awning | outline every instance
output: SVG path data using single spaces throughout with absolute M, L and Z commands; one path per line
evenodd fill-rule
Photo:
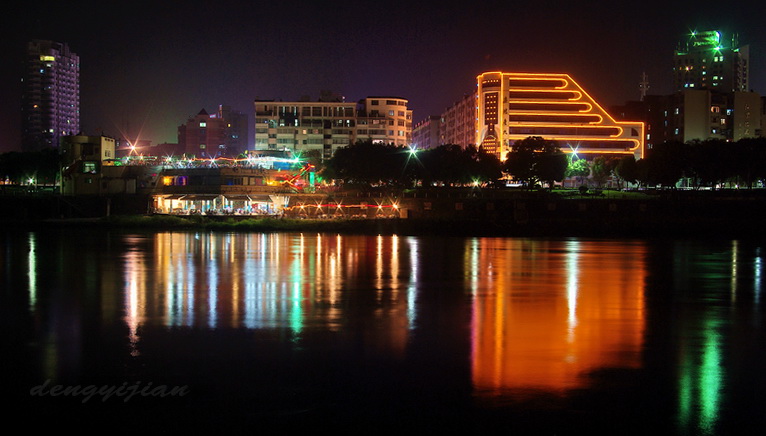
M 167 200 L 177 200 L 181 199 L 186 195 L 184 194 L 161 194 L 159 195 L 154 195 L 155 199 L 156 198 Z
M 182 196 L 179 200 L 194 201 L 212 201 L 222 196 L 218 194 L 188 194 Z
M 246 195 L 238 194 L 240 195 L 224 195 L 225 198 L 230 201 L 253 201 L 253 200 L 250 196 Z

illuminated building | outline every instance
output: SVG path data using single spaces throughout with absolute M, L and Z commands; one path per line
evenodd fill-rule
M 403 146 L 410 145 L 412 126 L 412 111 L 407 108 L 408 100 L 397 97 L 372 96 L 361 100 L 356 104 L 346 102 L 341 99 L 312 101 L 287 102 L 270 100 L 255 100 L 255 150 L 285 150 L 299 154 L 306 151 L 320 151 L 323 158 L 330 158 L 338 148 L 347 146 L 355 142 L 367 140 Z
M 59 147 L 61 137 L 78 133 L 80 128 L 79 56 L 71 52 L 67 44 L 41 40 L 32 40 L 27 46 L 26 72 L 23 81 L 22 106 L 22 147 L 26 150 L 37 150 L 49 147 Z
M 640 122 L 626 122 L 616 121 L 579 85 L 568 74 L 511 73 L 487 72 L 477 76 L 476 128 L 475 132 L 476 144 L 504 159 L 516 141 L 535 136 L 557 141 L 563 152 L 575 153 L 580 157 L 589 159 L 602 155 L 644 157 L 644 124 Z
M 186 123 L 178 127 L 178 140 L 179 146 L 188 157 L 211 158 L 225 156 L 229 155 L 226 145 L 226 121 L 217 115 L 209 115 L 203 108 L 195 117 L 189 118 Z
M 711 31 L 691 32 L 686 40 L 679 43 L 674 55 L 674 82 L 676 91 L 681 91 L 687 89 L 704 89 L 719 90 L 724 92 L 749 91 L 749 45 L 739 45 L 737 36 L 733 35 L 727 40 L 720 31 L 716 30 Z

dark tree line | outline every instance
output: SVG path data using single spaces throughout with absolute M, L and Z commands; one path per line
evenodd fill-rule
M 51 184 L 55 183 L 60 167 L 60 158 L 58 150 L 50 148 L 39 151 L 29 152 L 7 152 L 0 155 L 0 177 L 3 181 L 7 179 L 14 183 L 27 183 L 27 179 L 33 178 L 37 184 Z
M 636 162 L 635 179 L 641 185 L 650 186 L 675 187 L 679 180 L 685 179 L 691 188 L 709 187 L 716 188 L 727 183 L 745 187 L 752 187 L 760 180 L 766 179 L 766 138 L 747 138 L 734 142 L 717 139 L 703 141 L 679 142 L 667 142 L 659 145 L 648 151 L 645 158 Z
M 694 188 L 721 186 L 725 183 L 737 184 L 742 187 L 752 187 L 760 180 L 766 180 L 766 138 L 748 138 L 733 142 L 713 139 L 704 141 L 662 143 L 647 151 L 645 158 L 636 161 L 632 156 L 614 157 L 596 157 L 591 163 L 562 152 L 556 141 L 534 136 L 515 142 L 504 163 L 494 155 L 473 146 L 465 147 L 450 144 L 415 152 L 406 147 L 364 141 L 337 150 L 334 156 L 328 161 L 322 175 L 329 179 L 339 179 L 351 185 L 401 187 L 442 185 L 447 186 L 462 186 L 474 184 L 494 186 L 507 175 L 529 187 L 544 183 L 550 187 L 568 177 L 578 178 L 581 182 L 587 177 L 600 187 L 613 175 L 620 181 L 643 186 L 674 187 L 684 178 Z
M 473 146 L 463 148 L 457 145 L 443 145 L 432 149 L 416 150 L 391 144 L 374 143 L 370 141 L 361 141 L 337 150 L 332 158 L 328 160 L 322 173 L 323 178 L 340 180 L 349 185 L 399 187 L 410 187 L 419 183 L 425 186 L 439 185 L 458 186 L 477 183 L 484 184 L 493 184 L 502 178 L 502 165 L 497 157 Z

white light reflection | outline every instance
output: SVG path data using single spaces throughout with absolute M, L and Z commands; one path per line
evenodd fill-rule
M 126 323 L 128 327 L 128 333 L 130 345 L 130 355 L 135 357 L 140 354 L 137 346 L 139 338 L 138 333 L 138 327 L 140 323 L 139 306 L 139 280 L 138 273 L 140 268 L 138 254 L 134 251 L 129 251 L 126 257 L 125 280 L 127 287 L 125 294 L 126 302 Z
M 760 255 L 760 246 L 756 250 L 756 256 L 754 262 L 754 299 L 756 306 L 759 305 L 760 302 L 762 274 L 762 259 Z
M 479 279 L 479 238 L 473 238 L 470 242 L 468 266 L 470 281 L 470 288 L 474 299 L 478 295 Z
M 215 258 L 211 256 L 208 265 L 208 323 L 210 328 L 215 328 L 217 324 L 217 309 L 218 287 L 218 267 Z
M 418 262 L 419 258 L 418 247 L 418 240 L 410 236 L 407 240 L 410 252 L 410 277 L 407 292 L 407 313 L 409 329 L 411 330 L 415 328 L 416 316 L 416 308 L 418 277 Z M 392 239 L 393 244 L 392 251 L 394 259 L 398 257 L 398 236 L 394 235 Z
M 738 265 L 738 241 L 733 239 L 732 244 L 732 249 L 731 272 L 731 301 L 734 302 L 736 301 L 737 287 Z
M 36 234 L 30 231 L 28 239 L 29 243 L 28 262 L 28 278 L 29 300 L 29 308 L 34 309 L 36 305 L 37 284 L 36 283 L 37 268 L 36 255 Z
M 567 295 L 568 317 L 568 332 L 570 341 L 574 340 L 574 330 L 577 325 L 577 305 L 578 291 L 579 269 L 578 262 L 580 254 L 580 241 L 576 240 L 570 240 L 567 244 Z

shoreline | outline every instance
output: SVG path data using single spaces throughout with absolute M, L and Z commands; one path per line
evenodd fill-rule
M 95 229 L 133 231 L 190 231 L 271 233 L 276 232 L 307 232 L 368 235 L 485 237 L 585 237 L 608 238 L 733 238 L 766 239 L 766 230 L 760 221 L 739 220 L 735 223 L 713 219 L 650 221 L 600 223 L 564 218 L 554 221 L 537 222 L 532 220 L 522 223 L 505 220 L 471 219 L 412 218 L 366 219 L 327 219 L 253 218 L 232 219 L 228 217 L 217 217 L 213 218 L 152 215 L 123 215 L 95 218 L 52 219 L 29 222 L 4 223 L 5 229 L 38 230 Z
M 722 192 L 670 192 L 655 196 L 646 195 L 620 198 L 613 195 L 586 197 L 554 195 L 544 192 L 482 192 L 480 196 L 455 195 L 449 191 L 423 192 L 399 198 L 400 217 L 348 216 L 337 218 L 297 217 L 289 214 L 279 217 L 236 215 L 168 215 L 143 213 L 147 204 L 146 197 L 98 197 L 73 199 L 52 197 L 5 197 L 7 209 L 0 222 L 6 229 L 102 228 L 132 230 L 184 230 L 270 232 L 318 232 L 375 235 L 381 234 L 498 237 L 579 237 L 584 236 L 617 238 L 686 237 L 766 238 L 766 189 Z M 344 197 L 343 204 L 355 204 L 352 196 Z M 361 204 L 372 200 L 359 196 L 355 201 Z

